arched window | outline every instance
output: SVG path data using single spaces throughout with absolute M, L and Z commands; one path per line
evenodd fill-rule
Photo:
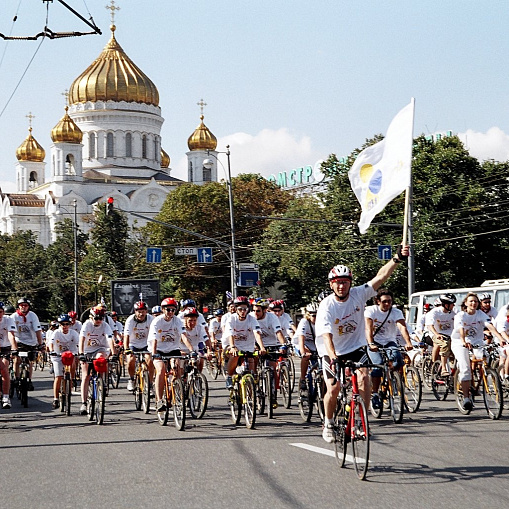
M 147 159 L 147 139 L 146 135 L 143 135 L 142 140 L 142 159 Z
M 89 138 L 89 159 L 93 159 L 96 158 L 96 137 L 95 133 L 90 133 Z
M 132 157 L 132 137 L 131 133 L 127 133 L 126 136 L 126 157 Z
M 206 168 L 204 165 L 202 169 L 203 171 L 203 181 L 206 182 L 210 182 L 211 180 L 211 168 Z
M 114 140 L 113 133 L 107 133 L 107 136 L 106 157 L 114 157 Z
M 31 173 L 30 171 L 29 182 L 29 188 L 32 189 L 36 187 L 37 185 L 37 172 L 33 171 Z

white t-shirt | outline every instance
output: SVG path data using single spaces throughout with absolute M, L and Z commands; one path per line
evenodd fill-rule
M 216 340 L 222 342 L 223 331 L 222 330 L 221 323 L 215 316 L 210 322 L 208 326 L 208 330 L 211 338 L 212 338 L 212 333 L 213 333 Z
M 370 283 L 360 286 L 350 288 L 349 298 L 345 301 L 338 301 L 334 293 L 325 298 L 320 304 L 318 309 L 315 327 L 316 333 L 316 344 L 318 353 L 322 357 L 327 354 L 324 342 L 323 334 L 328 333 L 332 334 L 333 342 L 335 349 L 337 355 L 344 355 L 360 348 L 366 345 L 364 311 L 366 301 L 377 294 Z
M 366 308 L 364 314 L 365 318 L 369 318 L 373 320 L 373 333 L 380 327 L 377 333 L 374 337 L 374 341 L 384 346 L 390 342 L 394 342 L 398 343 L 397 337 L 399 330 L 397 324 L 398 320 L 404 320 L 403 313 L 397 307 L 392 307 L 387 320 L 385 320 L 387 316 L 387 312 L 382 312 L 377 304 Z M 382 327 L 379 326 L 383 323 Z
M 9 332 L 16 333 L 16 326 L 14 321 L 11 317 L 4 314 L 3 318 L 0 321 L 0 347 L 3 348 L 7 347 L 11 347 L 11 343 L 9 339 Z
M 476 310 L 474 314 L 470 315 L 465 311 L 461 311 L 457 313 L 454 319 L 454 329 L 451 335 L 451 339 L 456 342 L 460 341 L 461 339 L 459 331 L 461 328 L 465 329 L 465 340 L 474 346 L 479 347 L 484 345 L 484 328 L 491 323 L 490 317 L 480 310 Z
M 283 312 L 280 316 L 278 316 L 274 314 L 279 320 L 282 332 L 285 337 L 292 336 L 294 333 L 292 326 L 294 322 L 293 321 L 291 317 L 288 313 Z
M 70 329 L 71 329 L 77 332 L 79 336 L 82 326 L 82 322 L 81 322 L 78 320 L 77 319 L 73 325 L 71 322 Z
M 281 345 L 276 335 L 277 331 L 281 331 L 280 319 L 273 313 L 266 312 L 265 318 L 261 319 L 257 319 L 254 313 L 249 314 L 257 321 L 259 325 L 263 343 L 265 347 L 270 346 L 276 346 Z
M 492 325 L 493 324 L 498 314 L 498 310 L 495 307 L 491 306 L 490 305 L 490 310 L 487 312 L 483 311 L 480 307 L 479 310 L 485 313 L 491 320 Z
M 445 312 L 442 306 L 434 308 L 428 312 L 425 316 L 425 326 L 433 325 L 435 329 L 438 333 L 447 335 L 451 336 L 454 326 L 454 318 L 457 313 L 453 310 L 449 313 Z
M 69 332 L 65 335 L 60 328 L 55 330 L 51 338 L 51 344 L 53 345 L 53 349 L 56 353 L 60 354 L 65 351 L 69 351 L 76 355 L 78 354 L 79 346 L 79 335 L 75 330 L 69 329 Z
M 124 328 L 123 324 L 119 321 L 112 320 L 114 324 L 115 329 L 119 334 L 123 334 L 124 330 Z
M 298 349 L 299 347 L 300 336 L 304 336 L 305 338 L 304 342 L 306 347 L 312 352 L 317 352 L 314 336 L 313 338 L 312 328 L 314 331 L 314 326 L 310 321 L 303 317 L 299 322 L 296 332 L 292 341 L 295 343 Z M 295 342 L 297 337 L 298 342 Z M 304 352 L 300 352 L 301 354 Z
M 34 312 L 28 311 L 26 316 L 21 316 L 15 311 L 11 316 L 15 322 L 16 330 L 15 334 L 17 342 L 30 346 L 35 346 L 38 344 L 36 332 L 42 330 L 38 317 Z
M 502 332 L 508 319 L 507 315 L 507 311 L 509 307 L 509 304 L 502 306 L 498 312 L 496 317 L 492 322 L 497 329 L 498 332 Z
M 229 338 L 232 336 L 236 347 L 241 351 L 254 352 L 255 346 L 255 338 L 254 331 L 260 332 L 260 327 L 257 320 L 252 315 L 248 314 L 244 320 L 240 320 L 239 316 L 235 313 L 230 317 L 225 326 L 224 337 L 229 345 Z
M 125 324 L 124 333 L 124 338 L 129 336 L 129 348 L 147 348 L 150 325 L 155 318 L 149 314 L 146 315 L 146 320 L 142 322 L 137 321 L 135 318 L 135 314 L 128 316 Z
M 192 330 L 185 329 L 184 333 L 189 341 L 193 347 L 193 351 L 199 351 L 199 344 L 201 343 L 205 344 L 205 342 L 209 339 L 204 328 L 201 324 L 197 324 Z M 183 352 L 190 352 L 185 344 L 181 342 L 181 346 L 180 347 Z
M 100 349 L 109 349 L 109 344 L 108 340 L 112 338 L 113 332 L 110 326 L 103 320 L 96 326 L 94 321 L 89 319 L 83 324 L 79 338 L 84 337 L 84 343 L 83 352 L 85 354 L 94 352 Z
M 197 323 L 198 325 L 202 325 L 206 329 L 208 325 L 205 318 L 202 313 L 200 313 L 198 314 Z M 182 311 L 177 315 L 183 322 L 184 315 L 184 311 Z
M 157 341 L 156 350 L 164 353 L 168 353 L 174 350 L 181 350 L 181 336 L 185 331 L 185 327 L 182 321 L 177 316 L 173 316 L 169 321 L 164 320 L 166 316 L 162 315 L 153 319 L 149 329 L 148 344 L 149 349 L 152 350 L 155 341 Z

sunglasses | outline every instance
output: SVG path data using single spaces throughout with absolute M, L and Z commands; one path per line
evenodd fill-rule
M 248 310 L 248 308 L 246 307 L 237 307 L 237 310 L 240 311 L 247 312 Z
M 176 310 L 176 308 L 172 307 L 164 307 L 161 309 L 166 310 L 171 312 L 175 312 Z

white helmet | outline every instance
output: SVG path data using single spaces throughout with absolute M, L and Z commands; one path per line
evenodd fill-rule
M 318 309 L 318 303 L 316 302 L 312 302 L 308 304 L 307 305 L 305 309 L 307 313 L 316 313 Z
M 486 300 L 490 300 L 491 302 L 491 298 L 492 298 L 490 294 L 485 292 L 486 293 L 482 293 L 479 297 L 480 302 L 481 301 Z
M 330 281 L 339 278 L 348 278 L 352 281 L 352 273 L 350 269 L 346 266 L 342 265 L 335 265 L 330 271 L 328 275 L 329 282 Z

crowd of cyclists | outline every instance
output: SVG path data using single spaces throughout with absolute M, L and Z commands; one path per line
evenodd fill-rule
M 402 352 L 430 349 L 433 360 L 440 360 L 442 376 L 451 373 L 451 358 L 455 359 L 462 390 L 464 409 L 472 410 L 470 355 L 484 355 L 479 349 L 489 340 L 498 344 L 502 380 L 509 386 L 509 304 L 498 310 L 492 309 L 490 295 L 469 293 L 456 312 L 456 297 L 451 294 L 443 294 L 436 302 L 425 305 L 423 318 L 414 331 L 409 331 L 401 310 L 396 307 L 392 293 L 382 287 L 400 263 L 408 258 L 408 247 L 399 246 L 397 255 L 383 266 L 369 282 L 353 287 L 353 274 L 346 265 L 335 265 L 328 274 L 330 288 L 303 308 L 303 317 L 295 325 L 281 300 L 239 296 L 227 303 L 227 310 L 217 309 L 205 318 L 193 299 L 177 300 L 169 296 L 151 310 L 142 299 L 134 304 L 134 312 L 122 324 L 115 312 L 108 313 L 104 303 L 90 308 L 90 317 L 81 324 L 75 311 L 64 313 L 51 323 L 45 334 L 29 300 L 21 297 L 13 314 L 6 313 L 7 306 L 0 302 L 0 371 L 2 379 L 2 409 L 11 409 L 11 378 L 14 385 L 19 383 L 19 352 L 28 352 L 31 363 L 29 390 L 34 390 L 32 379 L 33 362 L 39 350 L 46 349 L 51 360 L 54 377 L 52 408 L 59 408 L 59 392 L 64 372 L 62 353 L 73 353 L 72 377 L 81 366 L 81 389 L 80 414 L 86 415 L 90 359 L 108 359 L 124 353 L 127 373 L 127 391 L 134 392 L 136 358 L 142 354 L 149 372 L 150 390 L 155 400 L 155 412 L 165 412 L 167 403 L 163 397 L 168 357 L 173 357 L 171 365 L 176 377 L 183 376 L 187 360 L 192 358 L 200 373 L 213 356 L 219 359 L 224 373 L 227 404 L 231 404 L 233 381 L 241 356 L 248 357 L 250 371 L 255 373 L 261 358 L 276 373 L 277 360 L 296 354 L 300 359 L 300 369 L 296 370 L 298 398 L 305 397 L 308 387 L 306 378 L 311 358 L 319 356 L 325 387 L 322 438 L 329 443 L 335 442 L 336 430 L 334 419 L 340 386 L 335 375 L 343 362 L 348 361 L 374 366 L 384 363 L 380 350 L 388 352 L 393 369 L 401 370 L 404 362 Z M 368 408 L 377 409 L 383 404 L 379 395 L 382 369 L 357 369 L 359 393 Z M 273 409 L 278 407 L 276 375 L 270 404 Z

